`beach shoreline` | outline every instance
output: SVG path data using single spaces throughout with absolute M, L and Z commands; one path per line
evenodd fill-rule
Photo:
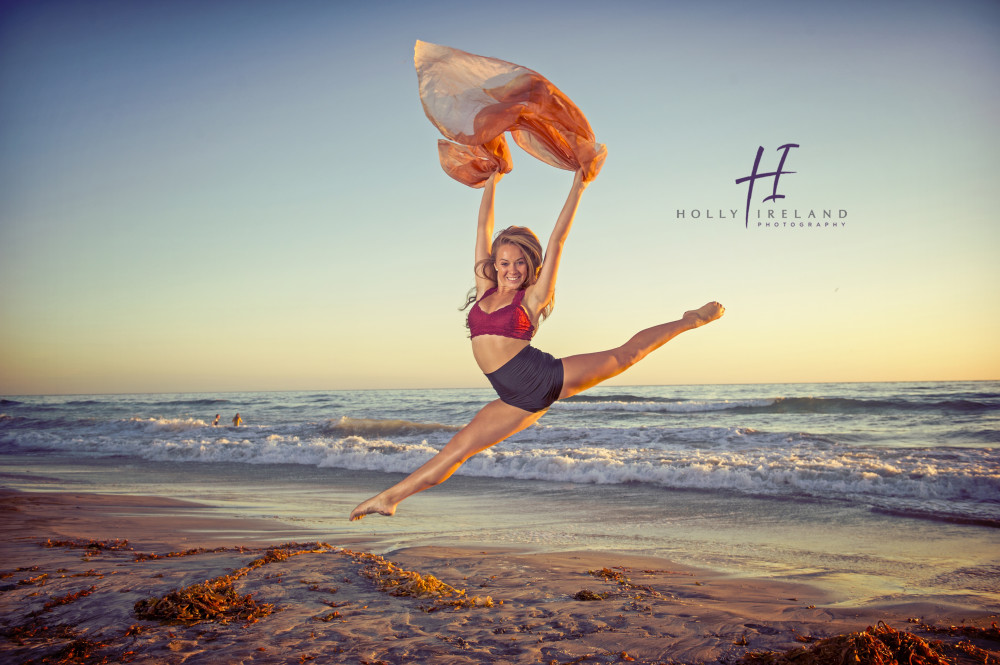
M 0 591 L 5 636 L 0 655 L 18 662 L 39 661 L 75 644 L 113 662 L 156 663 L 412 662 L 463 663 L 611 662 L 670 663 L 734 662 L 749 652 L 789 650 L 829 636 L 863 630 L 882 621 L 902 631 L 917 625 L 987 627 L 998 619 L 996 611 L 950 603 L 946 598 L 917 599 L 901 604 L 842 605 L 828 591 L 800 582 L 741 577 L 638 555 L 580 551 L 531 552 L 512 547 L 425 546 L 392 551 L 382 558 L 364 554 L 366 539 L 319 544 L 314 531 L 273 520 L 240 518 L 218 508 L 162 497 L 2 490 L 4 561 Z M 138 618 L 134 604 L 245 569 L 278 545 L 289 555 L 252 569 L 233 583 L 235 591 L 277 610 L 254 620 L 207 621 L 186 625 Z M 378 559 L 384 568 L 430 576 L 482 600 L 478 606 L 455 607 L 446 596 L 396 596 L 377 587 L 384 574 L 366 574 Z

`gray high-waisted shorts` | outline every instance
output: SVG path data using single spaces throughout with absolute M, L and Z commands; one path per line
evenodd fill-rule
M 533 413 L 546 409 L 557 400 L 562 389 L 564 377 L 562 361 L 529 345 L 522 350 L 500 368 L 486 376 L 503 402 Z

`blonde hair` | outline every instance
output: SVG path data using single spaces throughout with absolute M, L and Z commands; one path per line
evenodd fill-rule
M 543 252 L 541 244 L 538 238 L 529 228 L 520 226 L 510 226 L 500 231 L 495 237 L 491 246 L 491 256 L 477 262 L 475 269 L 475 274 L 496 284 L 498 280 L 497 272 L 495 267 L 498 249 L 504 245 L 512 245 L 521 250 L 527 264 L 527 277 L 522 286 L 522 290 L 536 282 L 540 272 L 543 259 Z M 468 292 L 466 302 L 461 309 L 463 310 L 476 301 L 476 288 L 474 287 Z M 541 313 L 541 319 L 545 318 L 551 313 L 554 301 L 550 301 Z

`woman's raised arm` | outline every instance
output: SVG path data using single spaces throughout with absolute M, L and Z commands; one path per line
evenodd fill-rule
M 549 239 L 537 282 L 526 290 L 524 304 L 536 316 L 546 307 L 553 297 L 559 265 L 564 244 L 569 234 L 583 192 L 588 184 L 584 179 L 583 170 L 576 172 L 572 186 Z
M 491 257 L 493 231 L 494 227 L 494 204 L 496 183 L 502 178 L 503 173 L 495 172 L 485 183 L 479 212 L 475 250 L 475 263 L 478 267 L 479 262 Z M 494 286 L 492 282 L 479 275 L 477 270 L 476 279 L 477 299 L 481 297 L 485 291 Z

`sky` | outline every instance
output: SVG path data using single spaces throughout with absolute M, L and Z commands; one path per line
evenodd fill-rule
M 473 245 L 480 193 L 448 178 L 437 164 L 437 133 L 420 108 L 412 51 L 417 39 L 518 63 L 544 74 L 580 107 L 609 153 L 603 171 L 586 191 L 562 260 L 554 310 L 533 343 L 558 357 L 618 346 L 635 332 L 716 299 L 728 308 L 721 321 L 679 337 L 612 382 L 619 385 L 1000 379 L 1000 195 L 1000 5 L 993 2 L 724 2 L 666 1 L 442 2 L 14 1 L 0 9 L 0 395 L 34 394 L 488 387 L 473 360 L 460 307 L 472 283 Z M 514 170 L 497 187 L 497 228 L 520 223 L 546 240 L 574 177 L 514 148 Z M 759 179 L 748 207 L 746 177 L 763 147 L 759 172 L 775 171 L 785 144 L 789 149 L 773 202 L 774 178 Z

